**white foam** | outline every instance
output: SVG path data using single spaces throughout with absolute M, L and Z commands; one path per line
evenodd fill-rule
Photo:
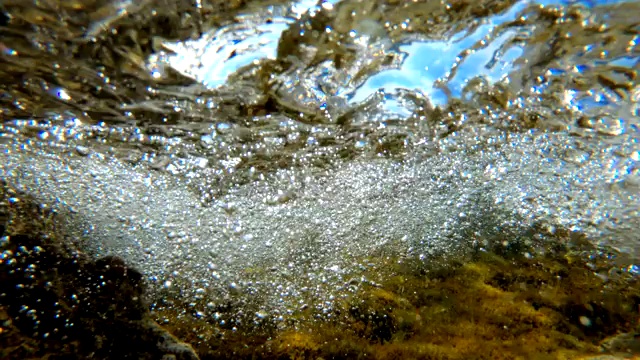
M 192 192 L 177 176 L 119 162 L 97 153 L 82 157 L 69 148 L 11 143 L 2 145 L 0 177 L 55 206 L 67 221 L 70 235 L 88 240 L 83 246 L 99 255 L 118 255 L 147 275 L 159 289 L 166 284 L 190 284 L 183 292 L 195 296 L 204 289 L 215 297 L 224 297 L 234 294 L 261 301 L 261 307 L 283 311 L 292 307 L 307 294 L 320 300 L 329 299 L 351 277 L 359 273 L 363 264 L 354 263 L 352 259 L 378 253 L 382 249 L 423 256 L 427 261 L 431 250 L 451 251 L 471 240 L 470 233 L 479 235 L 524 228 L 538 220 L 582 231 L 600 240 L 615 239 L 618 245 L 637 252 L 639 240 L 633 235 L 638 226 L 638 172 L 636 159 L 616 156 L 615 147 L 599 142 L 580 142 L 564 134 L 511 135 L 509 143 L 501 146 L 467 146 L 455 152 L 426 157 L 416 157 L 400 162 L 384 159 L 350 162 L 322 174 L 308 170 L 283 170 L 266 180 L 228 189 L 228 193 L 209 206 L 201 205 L 198 194 Z

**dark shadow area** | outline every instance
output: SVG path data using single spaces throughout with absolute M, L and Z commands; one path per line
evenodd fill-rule
M 26 197 L 16 194 L 5 196 L 12 191 L 2 184 L 3 192 L 1 201 L 4 214 L 2 228 L 6 232 L 0 245 L 2 260 L 0 264 L 0 317 L 3 322 L 0 338 L 0 359 L 13 359 L 45 358 L 50 359 L 160 359 L 167 354 L 176 359 L 198 359 L 190 347 L 179 342 L 151 319 L 144 295 L 144 280 L 139 272 L 129 267 L 120 258 L 108 257 L 93 260 L 70 246 L 55 231 L 55 215 L 41 206 L 28 202 Z

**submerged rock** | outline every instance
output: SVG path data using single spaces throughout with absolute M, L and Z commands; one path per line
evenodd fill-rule
M 49 209 L 37 205 L 24 196 L 15 192 L 3 183 L 0 187 L 0 199 L 3 227 L 0 268 L 0 321 L 0 358 L 6 359 L 45 358 L 85 358 L 108 359 L 136 358 L 141 359 L 199 359 L 189 345 L 182 343 L 152 320 L 144 294 L 144 284 L 141 274 L 116 257 L 91 258 L 74 248 L 56 228 L 55 214 Z

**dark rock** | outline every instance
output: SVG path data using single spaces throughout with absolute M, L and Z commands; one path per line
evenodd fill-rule
M 5 224 L 1 227 L 7 234 L 0 246 L 0 347 L 0 359 L 46 358 L 85 359 L 122 359 L 126 358 L 147 359 L 173 358 L 178 359 L 199 359 L 191 347 L 179 341 L 151 319 L 144 295 L 144 280 L 140 272 L 126 265 L 123 260 L 115 257 L 104 257 L 96 260 L 75 249 L 72 242 L 60 236 L 55 230 L 55 215 L 25 198 L 8 206 L 6 194 L 19 195 L 0 183 Z

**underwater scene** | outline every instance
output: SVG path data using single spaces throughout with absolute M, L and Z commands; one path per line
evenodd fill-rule
M 640 359 L 640 2 L 636 0 L 297 0 L 2 0 L 0 8 L 0 359 Z

